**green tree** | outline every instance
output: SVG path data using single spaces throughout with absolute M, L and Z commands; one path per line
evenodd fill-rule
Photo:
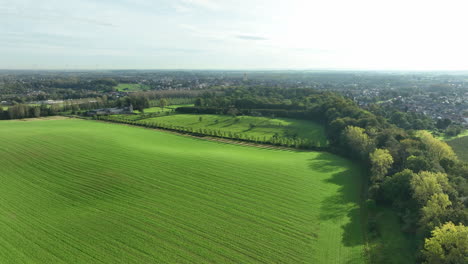
M 32 117 L 36 117 L 36 118 L 41 116 L 41 110 L 39 106 L 36 106 L 32 108 Z
M 12 119 L 21 119 L 27 117 L 28 113 L 28 108 L 26 105 L 22 104 L 17 104 L 12 106 L 8 108 L 9 118 Z
M 234 108 L 230 108 L 227 112 L 227 114 L 233 116 L 231 117 L 235 117 L 239 112 L 238 109 Z
M 366 158 L 368 154 L 373 147 L 372 141 L 369 137 L 365 132 L 365 129 L 359 127 L 351 126 L 347 126 L 343 132 L 343 141 L 349 148 L 353 153 L 358 155 L 362 158 Z
M 393 202 L 394 206 L 401 207 L 406 207 L 404 204 L 411 199 L 411 191 L 412 193 L 410 182 L 414 173 L 410 170 L 406 169 L 393 175 L 385 178 L 382 184 L 383 193 L 385 200 Z
M 417 173 L 421 171 L 428 171 L 432 169 L 432 166 L 428 160 L 423 156 L 416 156 L 412 155 L 408 157 L 405 163 L 406 167 Z
M 437 120 L 436 127 L 440 129 L 445 129 L 449 126 L 451 125 L 452 121 L 450 119 L 444 118 L 445 119 L 441 119 Z
M 435 160 L 435 161 L 439 162 L 443 159 L 455 160 L 456 162 L 457 158 L 456 155 L 452 148 L 446 143 L 439 140 L 433 137 L 429 132 L 425 131 L 420 131 L 419 136 L 422 142 L 425 146 L 428 156 Z
M 468 263 L 468 228 L 462 224 L 456 225 L 451 222 L 446 222 L 443 226 L 435 228 L 432 232 L 432 237 L 425 239 L 424 249 L 422 251 L 425 261 L 424 263 L 431 264 L 464 264 Z
M 159 102 L 159 106 L 164 109 L 168 104 L 168 103 L 167 99 L 163 98 L 161 98 Z
M 199 107 L 204 106 L 204 99 L 202 98 L 197 98 L 195 101 L 195 106 Z
M 417 174 L 413 174 L 411 181 L 411 187 L 413 191 L 413 196 L 419 203 L 423 205 L 427 203 L 431 197 L 435 194 L 441 194 L 444 190 L 448 189 L 448 184 L 449 186 L 447 175 L 444 173 L 439 173 L 424 171 Z
M 377 149 L 369 155 L 370 160 L 371 164 L 371 181 L 375 183 L 378 182 L 382 181 L 384 177 L 387 173 L 389 168 L 391 168 L 392 165 L 394 161 L 393 162 L 393 157 L 392 157 L 387 149 Z
M 444 219 L 447 215 L 447 211 L 448 207 L 452 205 L 451 201 L 449 199 L 448 195 L 441 193 L 434 193 L 431 197 L 425 206 L 421 210 L 422 216 L 420 222 L 421 226 L 430 230 L 437 226 L 441 225 L 444 221 Z

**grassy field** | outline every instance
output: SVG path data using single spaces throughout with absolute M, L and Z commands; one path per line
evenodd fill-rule
M 0 263 L 363 263 L 363 236 L 359 205 L 361 169 L 349 161 L 327 153 L 271 150 L 214 142 L 136 127 L 92 121 L 71 119 L 29 122 L 25 121 L 0 121 L 0 234 Z
M 454 136 L 448 136 L 444 134 L 438 136 L 434 136 L 438 139 L 444 141 L 448 141 L 453 140 L 459 138 L 468 136 L 468 130 L 464 130 L 463 132 L 458 135 Z
M 468 130 L 465 130 L 460 134 L 456 136 L 450 136 L 442 135 L 435 137 L 440 140 L 445 141 L 451 146 L 461 160 L 466 161 L 468 162 Z
M 191 127 L 196 129 L 201 128 L 205 128 L 230 132 L 247 134 L 256 137 L 262 137 L 271 138 L 276 134 L 281 137 L 298 137 L 308 139 L 313 139 L 319 142 L 321 146 L 327 146 L 327 141 L 325 132 L 323 126 L 309 121 L 281 118 L 273 118 L 245 116 L 234 117 L 223 115 L 203 115 L 181 114 L 165 116 L 141 120 L 140 122 L 155 122 L 165 124 L 170 124 L 176 126 Z
M 465 137 L 460 137 L 447 141 L 447 142 L 453 149 L 457 155 L 460 159 L 468 162 L 468 136 L 463 136 Z
M 150 88 L 149 86 L 140 84 L 126 83 L 120 83 L 114 88 L 118 91 L 136 91 L 149 90 Z
M 378 207 L 374 213 L 375 215 L 376 225 L 376 229 L 379 235 L 378 237 L 370 237 L 370 254 L 371 263 L 411 264 L 416 263 L 414 252 L 417 252 L 417 244 L 415 236 L 405 235 L 401 230 L 401 226 L 399 218 L 390 208 Z

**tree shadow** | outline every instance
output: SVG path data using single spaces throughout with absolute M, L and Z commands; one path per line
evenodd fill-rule
M 235 122 L 231 122 L 227 124 L 222 126 L 223 127 L 229 127 L 233 125 L 234 123 Z
M 232 120 L 227 119 L 219 121 L 219 120 L 218 118 L 218 122 L 214 121 L 211 123 L 206 125 L 206 126 L 210 126 L 221 125 L 223 123 L 228 123 L 223 126 L 221 127 L 227 127 L 232 125 L 232 121 L 231 123 Z
M 361 196 L 362 190 L 363 170 L 354 167 L 350 169 L 351 162 L 332 154 L 326 153 L 320 153 L 318 156 L 310 161 L 309 166 L 313 170 L 325 173 L 332 173 L 332 177 L 323 181 L 338 186 L 338 192 L 322 200 L 320 207 L 320 212 L 319 219 L 325 221 L 336 221 L 337 224 L 341 224 L 343 218 L 347 218 L 349 222 L 342 224 L 343 233 L 342 244 L 348 247 L 360 245 L 364 245 L 364 241 L 363 212 L 361 206 L 362 197 Z
M 247 129 L 242 131 L 243 132 L 247 132 L 251 131 L 257 127 L 251 127 Z

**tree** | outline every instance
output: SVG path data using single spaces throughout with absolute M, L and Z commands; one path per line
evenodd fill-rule
M 41 110 L 39 106 L 36 106 L 32 108 L 32 115 L 30 116 L 35 117 L 36 117 L 36 118 L 41 116 Z
M 410 170 L 406 169 L 404 170 L 384 179 L 382 186 L 383 194 L 386 201 L 392 201 L 394 206 L 402 208 L 407 207 L 406 204 L 411 198 L 411 189 L 410 182 L 414 173 Z
M 405 164 L 407 168 L 417 173 L 421 171 L 428 171 L 432 169 L 432 166 L 428 160 L 423 156 L 416 156 L 412 155 L 408 157 Z
M 463 130 L 463 127 L 459 125 L 453 125 L 449 126 L 445 131 L 445 134 L 448 136 L 456 136 L 460 134 Z
M 41 104 L 40 107 L 40 112 L 42 116 L 46 116 L 49 115 L 49 109 L 47 105 L 45 104 Z
M 230 108 L 227 112 L 227 114 L 233 116 L 231 117 L 235 117 L 238 113 L 239 111 L 235 108 Z
M 203 98 L 197 98 L 195 101 L 195 106 L 199 107 L 204 106 L 204 102 Z
M 445 129 L 449 126 L 451 125 L 452 121 L 449 119 L 446 118 L 442 119 L 438 119 L 436 125 L 437 128 L 441 129 Z
M 49 109 L 49 114 L 52 115 L 56 115 L 59 113 L 59 109 L 60 110 L 58 105 L 56 104 L 52 104 Z
M 21 119 L 27 117 L 28 113 L 27 105 L 21 104 L 17 104 L 12 106 L 8 109 L 8 111 L 10 119 Z
M 145 108 L 148 108 L 149 106 L 149 100 L 147 96 L 146 95 L 138 94 L 136 95 L 132 95 L 126 98 L 125 102 L 122 104 L 121 102 L 121 106 L 129 106 L 131 105 L 134 110 L 137 110 L 143 113 Z
M 408 122 L 407 117 L 407 116 L 405 113 L 398 111 L 396 112 L 394 112 L 390 118 L 390 122 L 391 122 L 402 128 L 408 128 L 412 125 Z
M 413 174 L 411 181 L 411 187 L 413 191 L 413 196 L 420 204 L 425 205 L 430 198 L 435 194 L 443 193 L 444 190 L 448 189 L 448 184 L 449 186 L 447 175 L 444 173 L 438 173 L 423 171 L 417 174 Z
M 421 209 L 422 215 L 420 223 L 423 228 L 427 228 L 430 230 L 437 226 L 441 225 L 444 221 L 444 218 L 448 215 L 447 208 L 452 205 L 451 201 L 449 199 L 448 195 L 441 193 L 437 193 L 432 195 L 430 199 L 425 206 Z
M 163 98 L 161 98 L 159 102 L 159 106 L 164 109 L 168 104 L 168 103 L 167 99 Z
M 371 181 L 374 183 L 382 181 L 384 177 L 387 174 L 389 167 L 390 169 L 393 163 L 393 157 L 392 157 L 387 149 L 376 149 L 375 151 L 370 154 L 371 170 Z
M 351 126 L 347 126 L 343 132 L 343 141 L 350 149 L 353 153 L 358 155 L 362 158 L 366 158 L 368 153 L 372 148 L 372 141 L 369 137 L 365 132 L 365 129 L 359 127 Z
M 461 264 L 468 263 L 468 228 L 462 224 L 456 225 L 451 222 L 446 222 L 443 226 L 436 228 L 431 232 L 433 237 L 425 239 L 424 249 L 422 251 L 423 255 L 425 258 L 425 263 L 430 264 Z
M 452 148 L 446 143 L 436 139 L 429 132 L 425 131 L 420 131 L 419 134 L 420 138 L 422 142 L 425 146 L 428 156 L 435 160 L 435 161 L 440 162 L 443 158 L 456 161 L 457 159 L 456 155 Z

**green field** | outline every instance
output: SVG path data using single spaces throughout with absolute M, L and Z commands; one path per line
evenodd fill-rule
M 245 116 L 241 116 L 235 117 L 223 115 L 205 115 L 183 114 L 164 116 L 141 120 L 142 123 L 149 122 L 155 122 L 163 124 L 170 124 L 175 126 L 190 127 L 195 129 L 204 128 L 229 132 L 246 134 L 254 137 L 267 138 L 272 138 L 275 134 L 281 137 L 296 137 L 316 140 L 322 146 L 327 146 L 327 141 L 325 131 L 323 126 L 309 121 L 281 118 L 272 118 Z
M 136 127 L 92 121 L 70 119 L 43 121 L 0 121 L 0 234 L 0 263 L 364 263 L 364 243 L 359 201 L 362 170 L 351 162 L 328 153 L 272 150 L 214 142 Z
M 453 149 L 457 155 L 460 159 L 460 160 L 467 161 L 468 163 L 468 136 L 463 136 L 465 137 L 460 137 L 447 141 L 447 142 Z
M 376 231 L 379 235 L 376 237 L 369 237 L 370 243 L 370 257 L 371 263 L 411 264 L 416 263 L 414 252 L 417 252 L 417 241 L 415 237 L 404 233 L 401 230 L 401 225 L 399 217 L 390 208 L 378 207 L 373 214 L 375 215 L 376 225 Z
M 137 91 L 148 90 L 151 88 L 147 85 L 138 84 L 128 83 L 120 83 L 115 87 L 116 91 Z
M 464 130 L 462 133 L 456 136 L 447 136 L 443 135 L 435 137 L 437 138 L 437 139 L 445 141 L 450 145 L 455 152 L 459 158 L 460 160 L 467 161 L 468 163 L 468 130 Z
M 440 140 L 444 141 L 448 141 L 453 140 L 459 138 L 468 136 L 468 130 L 464 130 L 463 132 L 458 135 L 454 136 L 448 136 L 444 134 L 443 134 L 436 136 L 435 137 Z

